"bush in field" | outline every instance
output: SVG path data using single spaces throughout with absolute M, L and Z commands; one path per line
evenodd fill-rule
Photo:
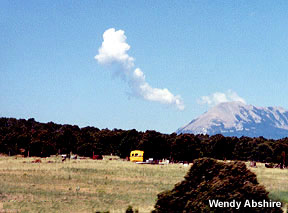
M 138 209 L 133 210 L 133 207 L 130 205 L 129 205 L 126 210 L 125 213 L 139 213 Z
M 282 212 L 281 208 L 253 208 L 243 207 L 246 200 L 262 201 L 264 200 L 269 201 L 268 194 L 264 187 L 259 185 L 255 174 L 248 170 L 245 164 L 241 162 L 233 162 L 229 163 L 219 162 L 213 159 L 205 158 L 194 160 L 193 165 L 185 177 L 185 180 L 175 185 L 174 189 L 158 194 L 158 199 L 155 205 L 155 209 L 153 212 L 157 213 L 172 212 Z M 209 207 L 209 200 L 217 200 L 222 201 L 241 201 L 242 205 L 237 211 L 236 208 L 228 207 L 223 208 L 217 207 Z

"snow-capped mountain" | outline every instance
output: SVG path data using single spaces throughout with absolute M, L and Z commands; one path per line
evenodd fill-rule
M 204 134 L 212 135 L 217 134 L 221 134 L 225 136 L 235 136 L 239 137 L 243 136 L 256 137 L 262 136 L 266 138 L 278 139 L 281 138 L 288 137 L 288 111 L 280 107 L 256 107 L 251 105 L 247 105 L 241 102 L 227 102 L 219 104 L 197 118 L 193 120 L 188 124 L 181 128 L 177 130 L 177 134 L 183 133 Z

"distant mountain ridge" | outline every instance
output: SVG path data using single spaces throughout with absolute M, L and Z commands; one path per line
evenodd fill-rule
M 203 114 L 197 118 L 193 120 L 188 124 L 183 127 L 179 128 L 176 132 L 178 134 L 184 133 L 203 134 L 213 135 L 216 134 L 221 134 L 225 136 L 233 136 L 242 137 L 240 136 L 257 137 L 262 136 L 266 138 L 273 139 L 277 139 L 281 138 L 288 137 L 288 111 L 281 107 L 256 107 L 252 105 L 247 105 L 241 102 L 224 102 L 226 103 L 221 103 L 212 108 L 207 112 Z

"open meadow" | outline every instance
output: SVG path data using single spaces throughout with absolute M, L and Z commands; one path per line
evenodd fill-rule
M 158 193 L 173 188 L 175 184 L 183 179 L 189 168 L 180 164 L 158 165 L 140 165 L 130 162 L 122 160 L 116 157 L 105 156 L 103 160 L 80 159 L 62 161 L 60 157 L 41 158 L 41 163 L 31 163 L 37 158 L 30 158 L 0 157 L 0 207 L 10 211 L 33 212 L 98 212 L 96 211 L 124 212 L 129 205 L 141 212 L 149 212 L 153 209 Z M 263 184 L 270 193 L 270 197 L 288 203 L 288 170 L 272 169 L 265 168 L 263 164 L 257 163 L 257 168 L 250 169 L 256 173 L 260 183 Z
M 283 204 L 283 208 L 284 212 L 287 212 L 288 196 L 288 169 L 272 168 L 265 168 L 265 165 L 262 163 L 257 163 L 257 168 L 250 168 L 247 162 L 247 167 L 253 172 L 257 175 L 258 182 L 263 185 L 264 185 L 266 189 L 269 193 L 269 197 L 274 200 L 278 200 L 282 202 Z
M 182 180 L 188 169 L 189 168 L 178 165 L 139 165 L 112 157 L 113 160 L 109 160 L 110 157 L 104 157 L 104 160 L 92 160 L 88 159 L 76 160 L 67 160 L 62 163 L 61 158 L 53 158 L 41 159 L 42 163 L 30 163 L 37 158 L 28 158 L 0 157 L 0 198 L 4 208 L 11 209 L 21 209 L 21 212 L 94 212 L 98 211 L 125 212 L 129 204 L 141 212 L 148 212 L 152 210 L 155 203 L 156 195 L 162 191 L 173 188 L 174 184 Z

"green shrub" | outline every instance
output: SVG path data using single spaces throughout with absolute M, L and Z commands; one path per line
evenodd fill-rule
M 175 185 L 174 189 L 158 194 L 158 199 L 155 205 L 154 213 L 171 212 L 175 213 L 178 212 L 282 212 L 281 208 L 263 208 L 257 207 L 253 208 L 243 207 L 246 200 L 262 201 L 264 200 L 269 202 L 268 193 L 263 186 L 259 185 L 255 174 L 248 170 L 245 164 L 241 162 L 233 162 L 229 163 L 219 162 L 213 159 L 205 158 L 194 160 L 193 165 L 182 182 Z M 230 202 L 234 200 L 242 204 L 238 210 L 232 207 L 209 207 L 209 200 L 213 200 L 226 201 Z
M 134 213 L 133 208 L 131 205 L 129 205 L 126 210 L 125 212 L 128 213 Z

